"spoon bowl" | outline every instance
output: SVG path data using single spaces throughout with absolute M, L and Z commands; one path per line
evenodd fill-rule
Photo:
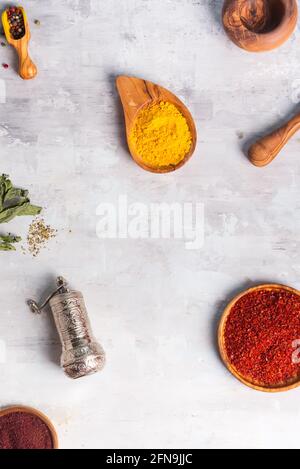
M 191 157 L 195 151 L 197 140 L 197 133 L 195 124 L 191 114 L 188 109 L 174 94 L 162 87 L 151 82 L 137 78 L 125 76 L 119 76 L 116 81 L 117 88 L 120 96 L 124 111 L 127 140 L 130 152 L 133 159 L 139 166 L 148 171 L 156 173 L 167 173 L 178 169 L 184 165 Z M 147 107 L 162 101 L 168 102 L 172 104 L 179 110 L 186 120 L 192 136 L 192 144 L 190 150 L 178 164 L 174 165 L 154 167 L 147 166 L 134 147 L 131 143 L 129 137 L 138 117 L 140 111 Z

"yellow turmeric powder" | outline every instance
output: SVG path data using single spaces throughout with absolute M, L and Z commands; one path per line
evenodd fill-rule
M 150 167 L 163 167 L 173 165 L 177 165 L 187 155 L 191 148 L 192 142 L 192 135 L 187 122 L 185 118 L 179 110 L 172 104 L 168 102 L 160 102 L 147 107 L 140 112 L 129 136 L 129 140 L 130 144 L 135 150 L 145 164 Z

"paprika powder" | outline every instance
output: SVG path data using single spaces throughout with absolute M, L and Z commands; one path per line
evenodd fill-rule
M 55 448 L 52 430 L 47 424 L 45 420 L 39 417 L 38 413 L 26 411 L 21 408 L 14 410 L 15 408 L 5 410 L 2 414 L 0 412 L 0 449 L 53 449 Z
M 300 360 L 295 360 L 295 344 L 300 338 L 300 296 L 291 290 L 281 287 L 273 289 L 269 288 L 255 289 L 248 291 L 234 303 L 228 314 L 224 328 L 224 343 L 227 359 L 231 365 L 242 378 L 249 382 L 258 386 L 274 388 L 281 387 L 292 384 L 300 379 Z

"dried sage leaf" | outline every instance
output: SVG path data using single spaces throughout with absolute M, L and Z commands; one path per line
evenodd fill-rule
M 14 245 L 13 247 L 13 244 L 21 241 L 21 237 L 14 236 L 9 234 L 10 235 L 0 235 L 0 250 L 5 251 L 15 251 L 16 249 Z
M 8 176 L 4 174 L 0 177 L 0 223 L 7 223 L 18 216 L 37 216 L 42 210 L 42 208 L 34 205 L 31 205 L 28 191 L 14 187 Z M 15 236 L 8 235 L 4 236 L 0 236 L 0 250 L 8 251 L 11 250 L 15 250 L 13 243 L 19 242 L 21 238 Z
M 22 238 L 17 236 L 12 235 L 8 234 L 10 235 L 0 235 L 0 242 L 9 243 L 13 243 L 20 242 Z
M 20 210 L 18 214 L 20 216 L 35 216 L 41 213 L 42 209 L 41 207 L 32 205 L 30 204 L 25 204 L 20 207 Z
M 7 243 L 0 243 L 0 251 L 16 251 L 16 250 L 15 246 L 12 245 Z

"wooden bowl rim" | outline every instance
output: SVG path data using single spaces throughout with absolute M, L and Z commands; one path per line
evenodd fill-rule
M 260 386 L 255 384 L 239 374 L 228 358 L 225 345 L 224 332 L 227 320 L 232 308 L 240 298 L 255 291 L 264 290 L 275 290 L 282 289 L 300 296 L 300 291 L 291 287 L 281 284 L 261 284 L 245 290 L 234 297 L 229 303 L 224 310 L 219 323 L 218 332 L 218 346 L 220 355 L 223 362 L 232 375 L 245 385 L 255 390 L 270 393 L 274 393 L 283 392 L 294 389 L 300 386 L 300 377 L 299 375 L 298 380 L 288 385 L 274 387 Z
M 296 0 L 279 0 L 283 3 L 284 8 L 284 12 L 278 25 L 268 32 L 255 32 L 247 27 L 241 20 L 236 26 L 233 25 L 232 29 L 228 28 L 224 21 L 224 19 L 227 15 L 229 4 L 238 4 L 239 0 L 227 0 L 224 4 L 222 14 L 223 25 L 226 32 L 232 41 L 237 45 L 245 50 L 252 52 L 263 52 L 274 49 L 286 42 L 293 33 L 297 25 L 298 13 L 298 6 Z M 257 42 L 257 50 L 246 47 L 239 41 L 235 34 L 235 30 L 240 30 L 241 28 L 246 31 L 250 40 L 254 38 Z M 295 17 L 287 12 L 286 4 L 290 1 L 293 3 L 293 12 L 295 12 Z M 271 39 L 274 35 L 274 46 L 269 46 L 266 50 L 264 47 L 265 39 Z M 295 20 L 290 32 L 286 31 L 291 20 Z M 258 50 L 260 46 L 262 50 Z M 232 17 L 232 14 L 227 16 Z
M 0 418 L 8 414 L 13 413 L 22 412 L 34 415 L 41 419 L 48 427 L 50 431 L 52 439 L 53 445 L 53 449 L 58 449 L 58 438 L 56 430 L 53 424 L 50 420 L 45 414 L 38 410 L 32 407 L 28 406 L 25 406 L 20 405 L 16 406 L 10 406 L 0 409 Z
M 180 168 L 188 162 L 193 155 L 196 149 L 198 140 L 196 123 L 188 107 L 172 92 L 160 85 L 153 83 L 156 86 L 165 91 L 169 95 L 168 99 L 156 98 L 150 98 L 142 104 L 136 109 L 135 115 L 130 126 L 128 126 L 126 121 L 126 134 L 129 151 L 134 161 L 143 169 L 149 172 L 156 173 L 170 173 Z M 192 136 L 192 144 L 190 150 L 180 162 L 176 165 L 172 165 L 164 167 L 151 167 L 146 165 L 136 152 L 130 142 L 129 136 L 136 120 L 139 114 L 142 110 L 155 104 L 162 101 L 169 102 L 175 106 L 179 110 L 186 120 Z M 116 78 L 117 87 L 119 90 L 118 81 L 123 78 L 130 78 L 144 81 L 148 81 L 134 76 L 121 75 Z

